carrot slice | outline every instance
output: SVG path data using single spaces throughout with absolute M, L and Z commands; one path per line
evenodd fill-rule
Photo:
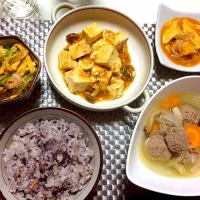
M 164 109 L 172 109 L 174 107 L 178 106 L 180 103 L 180 97 L 179 99 L 178 95 L 172 95 L 170 96 L 165 100 L 161 102 L 160 107 Z
M 159 123 L 155 121 L 154 121 L 152 125 L 150 133 L 151 132 L 152 134 L 152 132 L 160 130 L 159 129 Z
M 198 148 L 200 145 L 200 127 L 195 124 L 189 124 L 184 127 L 184 128 L 188 134 L 190 143 L 194 148 Z

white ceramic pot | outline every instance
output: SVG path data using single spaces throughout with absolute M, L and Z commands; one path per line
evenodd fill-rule
M 64 3 L 57 6 L 52 13 L 52 19 L 55 23 L 49 33 L 45 45 L 44 52 L 45 66 L 49 77 L 54 87 L 65 99 L 78 106 L 89 110 L 98 111 L 106 111 L 121 108 L 129 112 L 136 113 L 141 112 L 144 106 L 144 105 L 139 108 L 131 108 L 126 105 L 133 101 L 143 93 L 145 97 L 145 104 L 149 99 L 149 95 L 146 89 L 147 84 L 151 76 L 153 68 L 153 54 L 151 46 L 143 30 L 130 18 L 122 13 L 113 9 L 97 6 L 87 6 L 72 10 L 68 12 L 58 20 L 56 22 L 56 14 L 58 10 L 64 7 L 73 8 L 71 4 Z M 80 32 L 83 28 L 94 22 L 96 22 L 106 29 L 117 31 L 121 30 L 127 34 L 129 38 L 128 43 L 129 51 L 132 59 L 132 63 L 136 71 L 136 77 L 134 81 L 121 98 L 115 100 L 96 103 L 92 104 L 77 95 L 71 94 L 66 85 L 58 68 L 58 54 L 63 49 L 66 44 L 66 34 Z
M 137 123 L 132 136 L 127 158 L 127 162 L 126 169 L 127 176 L 131 182 L 141 187 L 154 191 L 167 194 L 182 196 L 200 196 L 199 184 L 200 186 L 200 177 L 192 178 L 175 178 L 165 177 L 158 174 L 146 167 L 140 159 L 138 151 L 138 145 L 141 138 L 144 133 L 144 126 L 146 119 L 146 117 L 155 105 L 156 105 L 162 100 L 172 94 L 180 93 L 184 92 L 185 93 L 196 93 L 200 95 L 200 76 L 188 76 L 173 81 L 162 88 L 153 96 L 142 112 Z

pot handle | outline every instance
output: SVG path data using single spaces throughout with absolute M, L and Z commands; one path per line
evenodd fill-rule
M 59 4 L 58 4 L 53 10 L 51 14 L 51 18 L 54 24 L 57 20 L 57 19 L 56 15 L 58 11 L 64 8 L 67 8 L 71 10 L 76 8 L 75 7 L 75 6 L 69 3 L 64 2 Z
M 147 102 L 149 101 L 150 97 L 149 93 L 148 92 L 146 88 L 143 93 L 143 94 L 145 98 L 144 104 L 140 107 L 138 108 L 132 108 L 126 105 L 122 107 L 124 111 L 126 111 L 130 113 L 140 113 L 143 109 Z

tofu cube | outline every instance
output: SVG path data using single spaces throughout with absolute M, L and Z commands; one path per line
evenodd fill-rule
M 195 52 L 196 46 L 192 43 L 189 41 L 185 41 L 182 45 L 180 49 L 179 47 L 179 52 L 181 56 L 184 56 Z
M 120 32 L 112 34 L 109 34 L 106 38 L 106 40 L 112 44 L 117 50 L 118 51 L 120 51 L 122 48 L 127 42 L 128 38 L 126 34 L 121 31 Z
M 95 59 L 96 59 L 98 52 L 98 51 L 102 46 L 107 44 L 108 46 L 110 44 L 111 45 L 109 42 L 104 39 L 101 39 L 99 40 L 93 44 L 91 50 L 92 48 L 92 53 L 90 54 L 90 58 Z
M 96 83 L 97 82 L 97 78 L 93 77 L 90 77 L 90 80 L 92 84 Z
M 94 51 L 98 51 L 101 47 L 103 45 L 109 44 L 107 45 L 111 44 L 110 43 L 104 39 L 101 39 L 99 40 L 95 43 L 92 45 L 92 50 Z
M 98 54 L 98 51 L 94 51 L 90 54 L 90 58 L 94 60 L 95 60 Z
M 168 43 L 175 37 L 180 33 L 181 33 L 181 31 L 178 21 L 173 21 L 175 22 L 170 22 L 169 27 L 170 28 L 167 28 L 164 32 L 163 37 L 162 39 L 164 44 L 167 44 Z
M 94 60 L 92 58 L 91 60 L 89 56 L 85 56 L 85 57 L 79 59 L 78 64 L 79 68 L 80 67 L 85 71 L 91 70 L 94 64 Z
M 74 60 L 81 57 L 86 55 L 90 53 L 91 51 L 90 47 L 85 40 L 82 40 L 70 46 L 69 48 L 70 54 L 71 52 L 72 59 L 74 59 Z
M 111 79 L 112 73 L 111 71 L 107 71 L 103 73 L 99 81 L 99 89 L 102 91 L 106 91 L 108 86 Z
M 122 65 L 122 64 L 121 60 L 118 56 L 117 61 L 113 66 L 111 70 L 112 70 L 113 74 L 118 75 L 119 75 L 121 71 Z
M 65 80 L 71 93 L 79 92 L 84 91 L 86 90 L 90 83 L 90 79 L 87 75 L 83 70 L 81 67 L 78 67 L 74 68 L 74 69 L 70 71 L 65 73 Z
M 83 35 L 88 44 L 90 44 L 90 45 L 97 41 L 98 40 L 102 38 L 103 34 L 103 29 L 96 23 L 94 23 L 89 26 L 83 29 Z
M 110 99 L 116 99 L 122 96 L 124 87 L 124 81 L 120 79 L 118 80 L 114 83 L 107 87 L 109 94 Z
M 63 70 L 67 70 L 74 69 L 76 67 L 77 67 L 78 64 L 76 60 L 72 60 L 70 52 L 65 50 L 62 50 L 59 54 L 58 58 L 59 62 L 59 68 Z
M 194 36 L 192 44 L 193 43 L 195 46 L 195 50 L 198 50 L 200 47 L 200 37 L 195 28 L 194 24 L 193 24 L 189 21 L 186 19 L 184 20 L 183 21 L 183 26 L 182 24 L 183 28 L 183 32 L 189 33 L 193 33 Z M 191 44 L 190 47 L 188 48 L 191 48 Z
M 106 69 L 102 67 L 95 64 L 92 69 L 91 72 L 91 76 L 99 76 L 105 72 L 106 70 Z
M 111 84 L 113 84 L 117 82 L 120 82 L 122 80 L 120 76 L 112 76 L 111 80 Z
M 95 63 L 101 65 L 102 65 L 108 68 L 109 69 L 111 69 L 116 62 L 116 61 L 118 57 L 118 53 L 116 49 L 111 45 L 102 45 L 98 52 L 97 57 L 96 55 Z

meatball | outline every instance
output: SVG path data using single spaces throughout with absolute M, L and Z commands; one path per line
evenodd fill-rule
M 172 126 L 168 124 L 162 123 L 160 123 L 160 131 L 164 134 L 166 135 L 169 131 Z
M 158 130 L 154 131 L 150 134 L 150 136 L 159 135 L 163 137 L 167 136 L 166 135 L 166 132 Z
M 187 150 L 189 146 L 189 138 L 187 132 L 181 127 L 174 127 L 172 128 L 171 128 L 167 135 L 166 134 L 165 140 L 167 144 L 167 146 L 172 152 L 176 153 L 180 153 Z
M 166 160 L 170 159 L 172 155 L 171 154 L 171 153 L 167 147 L 166 143 L 165 142 L 163 137 L 159 135 L 154 135 L 150 137 L 149 138 L 147 141 L 146 146 L 147 150 L 152 157 L 162 160 Z
M 180 106 L 180 111 L 182 116 L 182 120 L 183 126 L 184 126 L 188 124 L 198 124 L 198 114 L 196 110 L 190 105 L 184 105 Z
M 184 152 L 181 154 L 181 157 L 183 157 L 181 161 L 182 164 L 187 164 L 185 165 L 189 164 L 187 165 L 193 164 L 194 164 L 194 163 L 197 159 L 197 154 L 191 153 L 188 151 Z

